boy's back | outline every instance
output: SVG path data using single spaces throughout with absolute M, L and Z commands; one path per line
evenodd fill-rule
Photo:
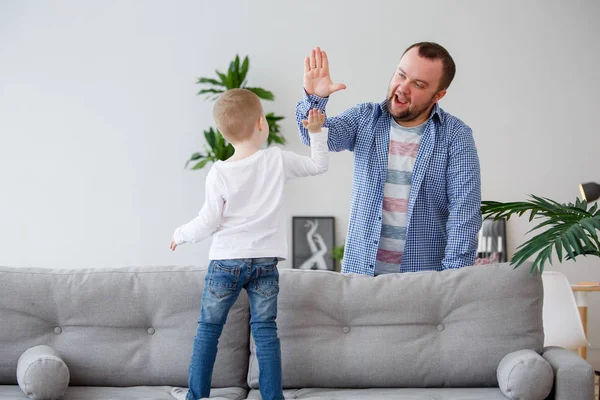
M 220 180 L 224 201 L 221 223 L 214 234 L 209 259 L 234 258 L 251 258 L 273 256 L 283 259 L 287 257 L 287 244 L 282 206 L 284 195 L 284 185 L 287 179 L 298 176 L 314 175 L 323 172 L 327 167 L 327 147 L 312 143 L 317 146 L 316 153 L 325 152 L 324 156 L 318 157 L 312 169 L 307 162 L 312 160 L 307 157 L 303 160 L 278 148 L 262 150 L 245 159 L 231 162 L 218 162 L 213 167 L 216 180 Z M 320 138 L 327 138 L 326 133 L 320 133 Z
M 219 161 L 213 165 L 206 178 L 206 201 L 198 216 L 187 224 L 181 226 L 175 232 L 174 237 L 175 243 L 198 242 L 213 233 L 213 240 L 209 256 L 211 260 L 242 258 L 277 257 L 284 260 L 287 256 L 287 238 L 282 207 L 284 195 L 284 184 L 289 179 L 320 174 L 328 169 L 327 128 L 322 128 L 323 132 L 311 135 L 311 157 L 303 156 L 276 148 L 261 150 L 244 159 L 233 161 Z

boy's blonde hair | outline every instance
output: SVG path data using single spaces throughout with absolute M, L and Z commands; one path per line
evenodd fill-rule
M 263 115 L 263 109 L 259 97 L 254 93 L 246 89 L 230 89 L 220 95 L 215 103 L 213 110 L 213 117 L 219 130 L 227 141 L 235 143 L 248 139 L 254 131 L 255 124 Z

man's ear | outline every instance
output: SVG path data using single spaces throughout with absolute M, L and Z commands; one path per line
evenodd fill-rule
M 433 102 L 436 103 L 444 97 L 447 91 L 445 89 L 440 91 L 434 96 Z

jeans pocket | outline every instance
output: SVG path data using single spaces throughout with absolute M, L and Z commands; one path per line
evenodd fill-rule
M 226 261 L 219 261 L 213 260 L 209 268 L 209 278 L 207 281 L 207 289 L 215 298 L 224 298 L 234 293 L 236 290 L 241 271 L 241 265 Z
M 267 298 L 269 298 L 275 295 L 279 292 L 279 275 L 277 267 L 275 262 L 275 264 L 263 265 L 256 265 L 257 278 L 254 282 L 254 289 L 259 293 Z

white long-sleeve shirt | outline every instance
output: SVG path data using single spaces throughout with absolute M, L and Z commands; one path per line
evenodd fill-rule
M 322 133 L 310 134 L 311 144 L 311 156 L 303 156 L 274 147 L 259 151 L 247 158 L 235 161 L 218 161 L 212 166 L 206 178 L 205 202 L 197 217 L 176 229 L 172 239 L 179 245 L 188 242 L 197 242 L 213 234 L 213 240 L 209 254 L 210 260 L 245 258 L 277 257 L 284 260 L 287 256 L 287 237 L 282 207 L 284 194 L 284 184 L 289 179 L 323 174 L 328 168 L 327 128 L 322 128 Z

